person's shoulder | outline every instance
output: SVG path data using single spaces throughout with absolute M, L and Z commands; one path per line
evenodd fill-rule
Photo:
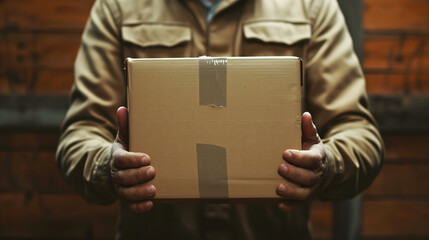
M 133 12 L 140 11 L 146 9 L 155 10 L 161 7 L 169 5 L 169 2 L 171 2 L 171 0 L 105 0 L 108 1 L 113 2 L 118 5 L 123 12 Z
M 306 9 L 307 15 L 311 22 L 314 22 L 315 18 L 322 15 L 325 15 L 326 12 L 333 9 L 338 5 L 337 0 L 301 0 L 303 3 Z
M 155 15 L 160 14 L 161 10 L 166 8 L 167 6 L 172 5 L 168 2 L 175 1 L 179 0 L 105 0 L 111 2 L 116 5 L 119 10 L 124 21 L 129 22 L 135 22 L 142 21 L 142 19 L 149 19 Z

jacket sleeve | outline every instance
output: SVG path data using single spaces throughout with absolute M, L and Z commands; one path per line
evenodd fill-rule
M 74 190 L 84 197 L 86 201 L 91 203 L 108 204 L 115 201 L 115 196 L 110 177 L 110 165 L 111 146 L 116 134 L 117 125 L 115 112 L 118 107 L 126 103 L 126 89 L 122 69 L 120 41 L 119 12 L 115 4 L 104 0 L 97 0 L 94 5 L 84 31 L 81 46 L 75 64 L 75 80 L 71 96 L 71 105 L 64 120 L 56 157 L 58 166 L 61 173 Z
M 383 146 L 382 139 L 377 129 L 375 121 L 368 109 L 368 101 L 365 89 L 365 80 L 358 59 L 354 53 L 352 41 L 345 24 L 344 18 L 335 0 L 315 0 L 311 9 L 313 34 L 310 40 L 307 51 L 306 74 L 306 108 L 313 116 L 315 124 L 324 143 L 328 160 L 328 171 L 326 180 L 323 185 L 320 199 L 329 200 L 336 200 L 350 198 L 356 195 L 368 187 L 377 175 L 381 168 L 383 159 Z

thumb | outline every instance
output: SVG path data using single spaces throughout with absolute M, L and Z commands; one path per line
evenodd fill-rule
M 126 148 L 128 145 L 128 109 L 122 106 L 118 108 L 116 113 L 118 121 L 118 129 L 117 140 L 121 142 Z
M 302 127 L 302 142 L 316 143 L 320 142 L 320 139 L 317 133 L 317 129 L 312 120 L 312 117 L 310 113 L 308 112 L 304 112 L 302 116 L 302 123 L 301 121 Z

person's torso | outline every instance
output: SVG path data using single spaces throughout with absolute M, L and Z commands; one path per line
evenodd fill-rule
M 123 57 L 143 57 L 147 58 L 164 57 L 233 56 L 297 56 L 305 59 L 307 44 L 311 36 L 311 25 L 304 1 L 292 0 L 226 0 L 219 4 L 210 23 L 206 22 L 205 12 L 199 0 L 118 0 L 121 11 L 121 40 L 123 44 Z M 121 215 L 118 225 L 118 239 L 146 238 L 151 239 L 295 239 L 311 239 L 308 227 L 308 208 L 301 211 L 286 214 L 278 209 L 276 204 L 206 205 L 182 204 L 178 205 L 166 204 L 158 204 L 148 213 L 140 215 L 129 212 L 124 206 L 121 210 Z

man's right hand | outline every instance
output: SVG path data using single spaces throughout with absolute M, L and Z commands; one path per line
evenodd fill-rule
M 150 157 L 146 154 L 142 153 L 128 152 L 128 110 L 124 106 L 117 109 L 118 127 L 118 132 L 112 148 L 110 164 L 111 170 L 111 177 L 115 191 L 120 200 L 124 202 L 128 206 L 131 211 L 140 213 L 149 211 L 153 206 L 153 202 L 150 200 L 156 195 L 156 188 L 151 184 L 146 183 L 155 176 L 155 169 L 150 164 Z

